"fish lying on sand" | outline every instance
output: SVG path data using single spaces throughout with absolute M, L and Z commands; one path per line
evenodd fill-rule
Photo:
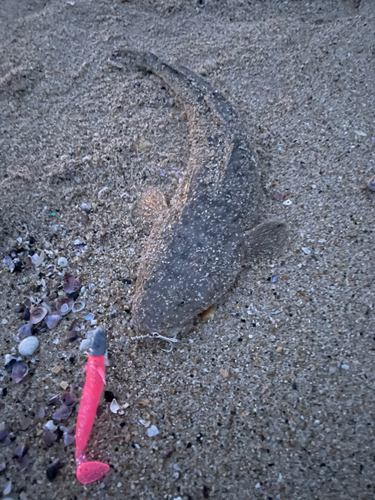
M 158 189 L 146 194 L 144 202 L 149 208 L 158 207 L 153 216 L 154 223 L 140 262 L 135 297 L 133 303 L 133 322 L 138 331 L 147 334 L 155 331 L 172 334 L 190 327 L 195 317 L 217 301 L 232 285 L 243 267 L 261 258 L 269 258 L 281 250 L 288 238 L 284 222 L 272 220 L 259 224 L 262 195 L 255 163 L 244 129 L 233 108 L 218 91 L 200 76 L 184 67 L 165 63 L 153 54 L 123 50 L 113 55 L 112 60 L 118 69 L 130 64 L 159 76 L 184 105 L 188 118 L 190 145 L 190 157 L 182 179 L 169 206 Z

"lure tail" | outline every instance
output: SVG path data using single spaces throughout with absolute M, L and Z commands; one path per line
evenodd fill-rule
M 94 337 L 93 345 L 90 351 L 87 365 L 86 378 L 79 410 L 76 428 L 76 448 L 75 455 L 77 480 L 83 484 L 88 484 L 101 478 L 108 472 L 110 467 L 106 464 L 95 461 L 91 462 L 87 461 L 85 454 L 85 448 L 89 438 L 96 414 L 97 408 L 105 381 L 105 369 L 104 356 L 106 348 L 106 334 L 103 329 L 97 327 Z

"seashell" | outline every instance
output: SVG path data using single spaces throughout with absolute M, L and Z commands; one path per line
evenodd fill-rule
M 50 314 L 52 313 L 52 309 L 50 305 L 49 304 L 49 300 L 46 296 L 41 304 L 41 306 L 45 308 L 46 309 L 48 314 Z
M 46 316 L 44 320 L 48 328 L 51 329 L 55 328 L 60 321 L 61 320 L 61 316 L 58 314 L 54 314 Z
M 60 421 L 68 418 L 72 412 L 73 408 L 74 405 L 68 407 L 68 406 L 63 405 L 55 411 L 52 416 L 53 420 Z
M 116 414 L 120 408 L 119 404 L 117 403 L 116 399 L 113 399 L 110 405 L 110 410 L 111 412 Z
M 19 446 L 19 447 L 15 449 L 14 453 L 14 457 L 15 456 L 19 458 L 23 457 L 27 452 L 28 450 L 28 445 L 24 443 Z
M 12 378 L 15 383 L 17 383 L 21 382 L 23 378 L 27 375 L 28 371 L 28 367 L 25 362 L 21 361 L 17 361 L 13 366 L 12 371 Z M 31 337 L 26 337 L 29 338 Z
M 42 253 L 39 255 L 36 253 L 30 257 L 31 261 L 34 265 L 35 267 L 39 267 L 42 263 L 44 260 L 44 252 L 40 252 Z
M 32 335 L 33 333 L 33 328 L 31 324 L 29 323 L 27 323 L 23 325 L 18 329 L 18 333 L 24 337 L 27 337 Z
M 12 372 L 14 366 L 17 360 L 13 357 L 11 357 L 11 359 L 5 365 L 5 369 L 8 373 Z
M 45 417 L 45 411 L 43 407 L 40 407 L 37 412 L 36 415 L 37 417 L 41 419 Z
M 20 422 L 20 428 L 22 431 L 26 431 L 30 426 L 33 422 L 30 417 L 24 417 Z
M 53 420 L 49 420 L 43 427 L 44 430 L 46 430 L 54 432 L 57 428 L 58 427 L 54 424 Z
M 44 430 L 43 435 L 43 440 L 47 446 L 52 446 L 55 441 L 56 441 L 58 436 L 53 432 L 47 429 L 48 430 Z M 57 430 L 57 427 L 56 428 Z
M 14 272 L 15 266 L 11 257 L 10 256 L 6 256 L 2 261 L 4 265 L 8 266 L 9 269 L 12 274 L 13 270 Z
M 57 476 L 59 470 L 61 466 L 60 461 L 58 458 L 51 466 L 47 468 L 46 473 L 47 479 L 51 482 L 53 482 Z
M 368 185 L 367 186 L 369 190 L 374 191 L 375 191 L 375 176 L 373 177 L 368 181 Z
M 83 351 L 86 350 L 90 349 L 92 345 L 93 341 L 93 339 L 91 338 L 87 339 L 83 339 L 80 344 L 79 349 Z
M 29 321 L 30 319 L 30 312 L 29 308 L 26 307 L 26 308 L 24 312 L 22 317 L 24 321 Z
M 71 293 L 75 292 L 81 287 L 82 283 L 81 279 L 80 278 L 76 278 L 72 275 L 65 275 L 63 279 L 64 283 L 63 288 L 66 293 Z
M 23 304 L 19 305 L 14 311 L 14 313 L 19 314 L 23 313 L 25 310 L 25 305 Z
M 55 395 L 53 396 L 47 400 L 47 405 L 56 405 L 59 401 L 59 395 Z
M 28 337 L 27 337 L 19 344 L 18 349 L 19 353 L 24 356 L 29 356 L 33 354 L 35 352 L 39 345 L 39 341 L 37 337 L 35 336 L 30 336 Z
M 158 435 L 159 434 L 159 430 L 158 429 L 155 425 L 151 425 L 147 431 L 148 438 L 149 437 L 154 437 Z
M 93 313 L 89 313 L 83 318 L 87 321 L 92 321 L 94 318 L 95 317 Z
M 67 446 L 71 445 L 75 440 L 75 436 L 67 433 L 64 433 L 64 445 Z
M 30 310 L 30 323 L 34 325 L 39 323 L 44 319 L 48 312 L 47 309 L 41 306 L 32 306 Z
M 72 393 L 68 392 L 66 392 L 61 395 L 60 396 L 60 400 L 63 405 L 68 407 L 73 406 L 77 403 L 77 400 Z
M 85 308 L 85 302 L 81 300 L 76 302 L 75 302 L 72 307 L 72 311 L 76 313 L 79 312 Z
M 30 460 L 28 456 L 27 455 L 23 455 L 23 456 L 17 458 L 17 461 L 20 471 L 24 471 L 28 466 L 30 462 Z
M 60 257 L 57 262 L 57 265 L 61 267 L 66 267 L 68 264 L 68 262 L 66 258 L 64 257 Z
M 16 360 L 17 359 L 13 356 L 9 354 L 5 354 L 4 361 L 4 365 L 6 365 L 12 361 L 12 360 Z
M 71 299 L 64 297 L 60 297 L 56 302 L 56 309 L 57 313 L 61 316 L 64 316 L 68 314 L 71 310 L 74 303 L 75 302 Z

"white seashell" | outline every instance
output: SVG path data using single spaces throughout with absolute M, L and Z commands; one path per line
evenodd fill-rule
M 60 257 L 57 262 L 58 266 L 62 267 L 66 267 L 68 264 L 68 262 L 66 258 L 64 257 Z
M 110 410 L 111 412 L 116 414 L 120 408 L 120 407 L 117 402 L 116 399 L 113 399 L 110 405 Z
M 57 428 L 58 427 L 54 424 L 53 420 L 49 420 L 44 426 L 43 428 L 44 430 L 48 430 L 54 432 Z
M 15 357 L 9 354 L 7 354 L 5 355 L 4 364 L 7 365 L 11 360 L 16 359 Z
M 19 353 L 24 356 L 31 356 L 37 349 L 39 345 L 39 341 L 37 337 L 33 336 L 28 336 L 30 337 L 27 337 L 19 344 L 18 349 Z
M 159 434 L 159 430 L 158 429 L 155 425 L 151 425 L 151 426 L 147 431 L 148 438 L 149 437 L 154 437 L 158 435 Z
M 72 307 L 72 311 L 76 313 L 79 312 L 85 308 L 85 302 L 81 300 L 79 300 L 74 303 Z
M 40 252 L 42 253 L 39 255 L 35 253 L 31 258 L 32 263 L 36 266 L 34 267 L 39 267 L 42 263 L 44 259 L 44 252 Z
M 87 350 L 91 348 L 93 340 L 91 339 L 83 339 L 80 344 L 80 350 Z

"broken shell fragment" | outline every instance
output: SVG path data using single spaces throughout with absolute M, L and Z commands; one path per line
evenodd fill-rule
M 33 328 L 31 323 L 27 323 L 23 325 L 18 329 L 18 333 L 24 337 L 27 337 L 32 335 L 33 333 Z
M 113 399 L 110 405 L 110 410 L 111 412 L 116 414 L 120 408 L 119 404 L 117 403 L 116 399 Z
M 375 176 L 373 177 L 369 180 L 369 181 L 367 186 L 369 190 L 374 191 L 375 191 Z
M 67 406 L 63 405 L 59 408 L 58 408 L 52 416 L 53 420 L 54 420 L 58 421 L 67 419 L 70 415 L 72 411 L 73 407 L 74 406 Z
M 52 446 L 53 444 L 57 439 L 57 434 L 49 430 L 44 430 L 43 435 L 43 440 L 47 446 Z
M 15 449 L 14 453 L 14 457 L 15 456 L 19 458 L 23 457 L 27 452 L 28 450 L 28 445 L 24 443 L 19 446 L 19 447 Z
M 85 302 L 81 300 L 76 302 L 75 302 L 72 307 L 72 311 L 76 313 L 79 312 L 85 308 Z
M 57 428 L 58 427 L 54 424 L 53 420 L 49 420 L 43 427 L 44 430 L 54 432 Z
M 44 259 L 44 252 L 40 252 L 42 253 L 39 255 L 36 253 L 30 257 L 31 262 L 33 263 L 35 267 L 39 267 L 42 263 Z
M 66 392 L 61 395 L 60 396 L 60 400 L 63 405 L 68 407 L 73 406 L 77 403 L 77 400 L 72 393 L 68 392 Z
M 15 383 L 17 383 L 21 382 L 28 372 L 28 367 L 25 362 L 21 361 L 17 361 L 14 365 L 12 369 L 12 378 Z
M 23 456 L 17 458 L 17 461 L 20 471 L 24 471 L 28 466 L 30 462 L 30 460 L 28 456 L 27 455 L 23 455 Z
M 57 476 L 59 470 L 61 466 L 60 460 L 58 458 L 51 466 L 47 468 L 46 473 L 47 479 L 51 482 L 53 482 Z
M 60 321 L 61 320 L 61 316 L 58 314 L 51 314 L 53 315 L 46 316 L 44 320 L 48 328 L 51 329 L 55 328 Z
M 81 279 L 80 278 L 76 278 L 72 275 L 67 275 L 63 277 L 64 283 L 63 288 L 66 293 L 71 293 L 75 292 L 81 287 L 82 283 Z
M 57 300 L 56 305 L 56 309 L 58 313 L 60 316 L 64 316 L 68 314 L 72 309 L 74 302 L 72 299 L 63 297 Z
M 67 446 L 71 445 L 75 440 L 75 436 L 67 433 L 64 433 L 64 445 Z
M 33 336 L 28 336 L 30 337 L 27 337 L 19 344 L 18 349 L 19 353 L 24 356 L 31 356 L 35 352 L 39 345 L 39 341 L 37 337 Z
M 30 310 L 30 323 L 33 324 L 37 324 L 41 322 L 44 319 L 48 312 L 44 307 L 40 306 L 33 306 Z

